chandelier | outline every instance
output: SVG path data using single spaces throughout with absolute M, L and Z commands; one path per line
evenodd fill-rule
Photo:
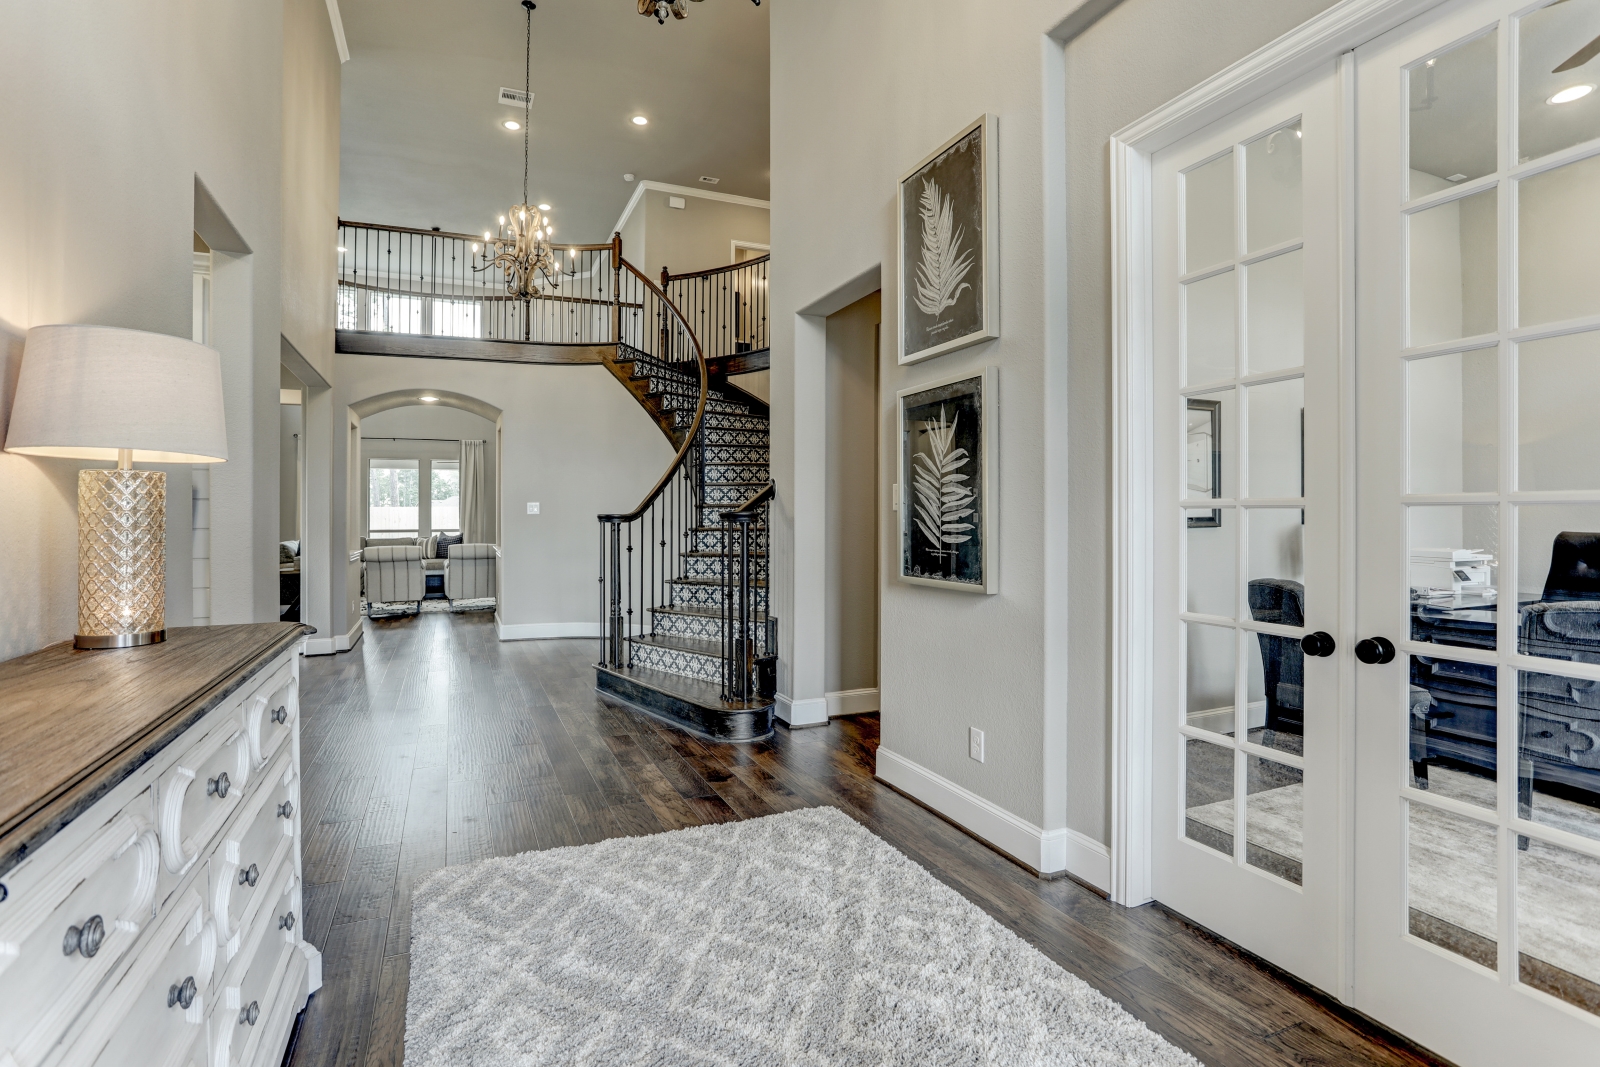
M 658 24 L 664 24 L 669 14 L 673 17 L 680 20 L 687 17 L 687 10 L 683 0 L 638 0 L 638 11 L 641 15 L 657 17 Z M 756 7 L 760 5 L 761 0 L 752 0 Z
M 529 133 L 531 122 L 531 15 L 536 6 L 533 0 L 521 0 L 527 19 L 525 46 L 525 117 L 522 127 L 524 135 L 524 159 L 522 201 L 500 216 L 498 234 L 485 231 L 485 262 L 476 271 L 499 267 L 505 274 L 507 294 L 524 301 L 524 320 L 527 325 L 526 303 L 540 294 L 539 281 L 541 276 L 559 286 L 560 269 L 548 242 L 553 230 L 547 217 L 529 201 L 528 190 L 529 160 Z

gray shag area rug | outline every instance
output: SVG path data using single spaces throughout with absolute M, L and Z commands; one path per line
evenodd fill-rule
M 804 1065 L 808 1066 L 1069 1065 L 1076 1067 L 1198 1067 L 1196 1062 L 837 809 L 821 807 L 746 821 L 524 854 L 439 870 L 414 890 L 405 1061 L 411 1067 L 485 1067 L 507 1065 Z

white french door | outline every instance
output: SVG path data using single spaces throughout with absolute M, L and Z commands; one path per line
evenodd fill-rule
M 1154 790 L 1152 888 L 1156 898 L 1209 928 L 1324 988 L 1336 988 L 1339 963 L 1338 687 L 1328 632 L 1338 628 L 1339 449 L 1337 184 L 1337 77 L 1332 65 L 1160 151 L 1152 160 L 1156 562 Z
M 1445 4 L 1357 49 L 1357 631 L 1357 702 L 1354 1004 L 1462 1066 L 1600 1064 L 1600 525 L 1600 93 L 1599 0 L 1559 0 L 1535 4 L 1474 0 Z

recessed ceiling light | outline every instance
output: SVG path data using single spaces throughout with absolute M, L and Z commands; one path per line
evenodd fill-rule
M 639 126 L 643 126 L 648 124 L 648 118 L 642 115 L 637 115 L 632 118 L 632 123 Z
M 1581 84 L 1562 89 L 1547 99 L 1548 104 L 1561 104 L 1578 100 L 1592 93 L 1596 87 L 1592 84 Z
M 438 397 L 430 395 L 423 395 L 418 398 L 421 402 L 428 403 L 433 403 L 438 401 Z
M 623 176 L 624 181 L 631 182 L 635 180 L 635 175 L 632 173 L 625 173 Z
M 538 209 L 542 212 L 547 212 L 551 211 L 551 205 L 546 203 L 542 203 L 538 205 Z
M 521 124 L 517 121 L 513 119 L 507 119 L 502 122 L 503 127 L 509 131 L 516 131 L 521 129 Z

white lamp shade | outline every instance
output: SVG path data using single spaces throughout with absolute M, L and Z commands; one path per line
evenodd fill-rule
M 131 449 L 134 463 L 211 463 L 227 461 L 227 450 L 219 352 L 195 342 L 163 334 L 93 325 L 47 325 L 29 329 L 4 450 L 25 455 L 116 461 L 118 449 Z

